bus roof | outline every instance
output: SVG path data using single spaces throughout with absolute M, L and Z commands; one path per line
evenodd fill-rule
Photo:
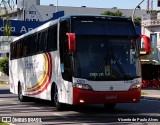
M 121 20 L 130 20 L 131 22 L 131 19 L 126 17 L 120 16 L 116 16 L 102 15 L 72 15 L 68 16 L 64 16 L 59 18 L 55 20 L 50 20 L 52 21 L 47 22 L 40 26 L 22 35 L 15 38 L 12 42 L 14 42 L 22 38 L 30 35 L 34 33 L 42 30 L 49 27 L 50 26 L 51 26 L 57 23 L 61 20 L 63 20 L 71 18 L 89 18 L 102 19 L 106 19 Z
M 71 18 L 88 18 L 86 17 L 91 18 L 99 18 L 106 19 L 110 18 L 111 19 L 115 19 L 119 20 L 117 19 L 122 20 L 130 20 L 132 19 L 124 16 L 117 16 L 103 15 L 69 15 L 71 16 L 66 16 L 60 17 L 60 19 Z

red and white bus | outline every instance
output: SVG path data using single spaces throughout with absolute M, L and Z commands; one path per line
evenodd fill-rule
M 65 106 L 65 104 L 75 105 L 84 104 L 104 104 L 105 107 L 113 109 L 116 103 L 136 103 L 140 101 L 142 80 L 141 77 L 141 70 L 140 61 L 138 57 L 139 55 L 139 45 L 138 45 L 136 32 L 133 24 L 130 19 L 121 17 L 103 16 L 84 16 L 76 15 L 74 16 L 66 16 L 49 22 L 23 35 L 16 38 L 10 45 L 10 64 L 9 62 L 10 70 L 10 92 L 17 94 L 20 101 L 25 101 L 26 97 L 32 97 L 47 100 L 51 100 L 52 103 L 55 104 L 58 110 L 62 110 Z

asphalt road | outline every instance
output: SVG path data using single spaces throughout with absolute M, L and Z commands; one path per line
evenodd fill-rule
M 10 93 L 8 88 L 6 87 L 1 87 L 0 85 L 0 120 L 6 121 L 4 120 L 10 121 L 13 123 L 11 124 L 20 125 L 35 125 L 33 124 L 42 125 L 60 125 L 65 124 L 63 125 L 69 124 L 74 125 L 72 124 L 83 125 L 100 125 L 109 124 L 113 125 L 118 124 L 116 125 L 123 124 L 135 124 L 135 125 L 139 124 L 146 125 L 151 124 L 155 125 L 160 123 L 160 101 L 152 100 L 141 100 L 141 102 L 137 104 L 117 104 L 114 110 L 112 111 L 105 110 L 105 108 L 101 105 L 97 105 L 75 106 L 67 106 L 67 107 L 66 111 L 60 111 L 62 112 L 57 111 L 55 107 L 52 107 L 48 101 L 31 99 L 27 102 L 19 102 L 16 95 Z

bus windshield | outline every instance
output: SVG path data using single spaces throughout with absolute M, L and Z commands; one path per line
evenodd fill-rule
M 131 41 L 135 35 L 135 33 L 131 26 L 127 22 L 126 25 L 123 21 L 123 25 L 119 24 L 118 25 L 118 22 L 113 23 L 117 25 L 117 26 L 114 25 L 107 28 L 108 22 L 107 23 L 103 23 L 103 27 L 101 22 L 94 22 L 94 23 L 90 21 L 85 22 L 86 21 L 79 23 L 80 22 L 76 23 L 75 24 L 73 29 L 76 34 L 76 40 L 77 48 L 76 52 L 73 57 L 74 61 L 74 70 L 73 68 L 74 77 L 80 78 L 84 78 L 90 80 L 125 80 L 123 79 L 130 80 L 139 77 L 136 64 L 137 64 L 137 54 L 136 47 L 132 47 L 131 45 Z
M 135 30 L 133 26 L 130 21 L 126 21 L 120 20 L 122 21 L 108 20 L 109 21 L 103 20 L 90 20 L 84 21 L 86 20 L 79 20 L 81 21 L 77 20 L 79 21 L 74 21 L 73 26 L 73 32 L 77 34 L 78 35 L 100 35 L 117 36 L 135 36 L 136 34 L 135 35 Z

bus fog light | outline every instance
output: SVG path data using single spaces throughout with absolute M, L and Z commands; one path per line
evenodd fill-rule
M 135 100 L 137 99 L 133 99 L 133 102 L 137 101 Z
M 80 99 L 79 103 L 80 101 L 80 103 L 84 103 L 84 100 Z

